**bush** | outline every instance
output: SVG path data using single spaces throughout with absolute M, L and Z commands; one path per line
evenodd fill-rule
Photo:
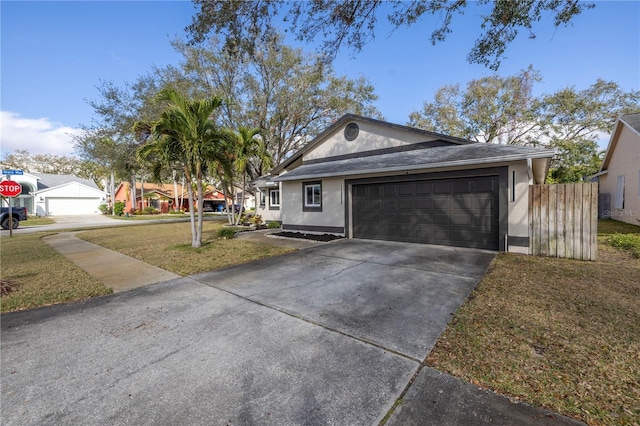
M 100 210 L 102 214 L 111 214 L 112 211 L 111 210 L 108 205 L 103 203 L 99 205 L 99 210 Z
M 263 223 L 262 216 L 260 215 L 256 215 L 252 217 L 251 216 L 250 222 L 255 225 L 258 226 L 259 226 Z
M 630 234 L 614 233 L 607 238 L 607 241 L 610 245 L 630 251 L 636 258 L 640 258 L 640 234 Z
M 232 229 L 226 228 L 222 228 L 217 231 L 216 236 L 221 239 L 230 239 L 235 237 L 236 231 Z
M 141 214 L 145 214 L 152 215 L 157 214 L 159 213 L 157 209 L 156 208 L 151 206 L 148 206 L 143 209 Z
M 172 215 L 184 215 L 184 212 L 180 210 L 176 211 L 169 211 L 169 214 Z
M 118 201 L 114 203 L 114 211 L 115 215 L 120 216 L 122 216 L 124 212 L 125 204 L 124 202 Z
M 268 229 L 279 229 L 281 226 L 282 225 L 278 222 L 276 221 L 272 221 L 268 223 Z

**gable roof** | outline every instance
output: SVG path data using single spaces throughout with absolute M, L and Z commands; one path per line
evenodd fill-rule
M 384 121 L 357 115 L 353 114 L 345 114 L 324 131 L 303 147 L 274 168 L 271 172 L 272 175 L 279 173 L 307 153 L 311 151 L 324 141 L 326 137 L 334 132 L 338 128 L 350 121 L 356 120 L 370 123 L 382 126 L 401 130 L 441 140 L 458 145 L 475 143 L 465 139 L 443 135 L 437 133 Z
M 55 191 L 61 188 L 68 187 L 82 187 L 86 188 L 92 192 L 99 193 L 100 195 L 104 195 L 108 194 L 104 191 L 99 189 L 96 185 L 92 186 L 86 185 L 85 183 L 74 181 L 69 181 L 58 185 L 41 188 L 40 185 L 38 190 L 30 193 L 33 195 L 39 195 L 50 192 Z
M 31 173 L 38 178 L 38 191 L 50 188 L 61 186 L 70 183 L 75 182 L 94 189 L 99 189 L 95 182 L 91 180 L 78 177 L 73 175 L 57 174 Z
M 620 116 L 615 123 L 614 128 L 607 147 L 600 171 L 600 172 L 595 175 L 598 176 L 606 173 L 609 163 L 617 145 L 620 133 L 623 127 L 626 126 L 633 132 L 640 136 L 640 113 L 633 113 Z
M 508 145 L 500 145 L 481 143 L 470 143 L 465 145 L 435 147 L 426 149 L 406 151 L 317 163 L 304 164 L 274 179 L 276 181 L 285 181 L 318 178 L 356 175 L 391 172 L 410 171 L 440 167 L 451 167 L 505 162 L 538 158 L 552 158 L 555 151 L 545 149 Z

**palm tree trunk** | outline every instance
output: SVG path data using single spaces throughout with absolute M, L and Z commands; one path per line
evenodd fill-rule
M 203 210 L 204 194 L 202 182 L 202 176 L 203 175 L 199 174 L 196 180 L 196 185 L 198 197 L 197 206 L 198 213 L 196 231 L 193 248 L 201 247 L 202 243 L 203 218 L 204 214 Z
M 190 174 L 188 169 L 185 168 L 185 177 L 187 188 L 188 199 L 189 209 L 190 223 L 192 238 L 192 247 L 197 248 L 196 241 L 196 229 L 195 220 L 193 188 Z
M 241 197 L 240 209 L 237 220 L 236 225 L 238 225 L 242 216 L 242 212 L 244 205 L 246 186 L 246 176 L 247 178 L 246 171 L 243 175 L 243 181 Z
M 177 174 L 176 170 L 173 170 L 173 175 L 174 195 L 174 202 L 173 209 L 175 212 L 179 208 L 178 203 L 178 189 L 177 178 Z
M 115 173 L 112 169 L 110 175 L 110 190 L 111 198 L 110 202 L 111 206 L 112 216 L 115 216 L 115 211 L 114 207 L 115 201 Z

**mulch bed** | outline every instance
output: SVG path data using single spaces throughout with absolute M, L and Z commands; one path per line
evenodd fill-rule
M 321 242 L 328 242 L 345 238 L 340 236 L 329 234 L 311 234 L 307 233 L 284 231 L 271 234 L 272 235 L 280 237 L 292 238 L 309 240 Z

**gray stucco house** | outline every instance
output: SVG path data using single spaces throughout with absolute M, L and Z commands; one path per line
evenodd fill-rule
M 344 116 L 305 146 L 255 183 L 259 191 L 257 211 L 264 219 L 281 221 L 285 230 L 339 234 L 351 238 L 375 239 L 513 251 L 527 253 L 529 244 L 528 185 L 544 183 L 553 151 L 544 149 L 479 143 L 351 114 Z

